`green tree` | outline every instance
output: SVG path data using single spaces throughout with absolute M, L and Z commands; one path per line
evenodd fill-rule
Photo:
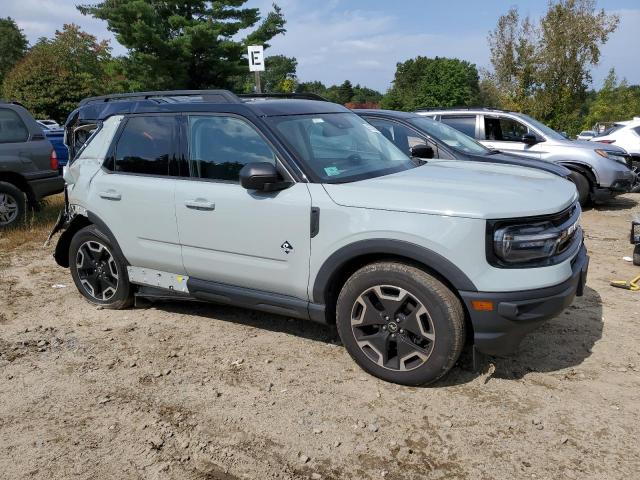
M 295 91 L 298 93 L 312 93 L 326 97 L 327 95 L 327 88 L 322 82 L 318 81 L 312 81 L 310 82 L 304 82 L 298 83 Z
M 297 75 L 296 77 L 297 62 L 296 58 L 282 55 L 274 55 L 265 58 L 265 71 L 261 73 L 261 80 L 262 90 L 267 93 L 290 93 L 294 92 L 297 86 Z M 248 72 L 238 79 L 238 83 L 234 87 L 235 91 L 250 93 L 254 91 L 255 83 L 255 77 L 252 72 Z
M 590 69 L 599 63 L 601 47 L 617 27 L 620 18 L 595 9 L 595 0 L 553 0 L 539 24 L 535 25 L 527 18 L 522 19 L 515 7 L 499 18 L 496 28 L 488 37 L 491 53 L 491 61 L 494 68 L 493 78 L 500 93 L 502 106 L 528 113 L 556 129 L 576 133 L 580 128 L 589 86 L 592 81 Z
M 479 78 L 476 66 L 466 61 L 455 59 L 438 57 L 430 58 L 420 56 L 398 64 L 392 87 L 382 100 L 382 107 L 399 110 L 414 110 L 419 108 L 436 107 L 470 106 L 477 102 L 479 91 Z
M 78 6 L 80 12 L 106 21 L 119 43 L 129 49 L 130 65 L 129 76 L 150 89 L 189 88 L 231 88 L 239 77 L 243 77 L 247 70 L 246 49 L 248 45 L 263 44 L 268 48 L 268 41 L 277 35 L 285 32 L 285 21 L 280 8 L 274 4 L 271 12 L 262 20 L 258 8 L 241 8 L 247 0 L 221 0 L 215 1 L 193 0 L 104 0 L 96 4 Z
M 16 23 L 10 16 L 6 18 L 0 18 L 0 88 L 4 79 L 7 74 L 19 60 L 23 58 L 27 51 L 28 45 L 26 37 Z
M 361 86 L 358 83 L 353 89 L 353 95 L 350 101 L 351 103 L 360 104 L 379 104 L 384 96 L 381 93 L 373 89 Z
M 80 100 L 86 97 L 105 93 L 109 86 L 109 77 L 105 69 L 105 64 L 111 58 L 107 41 L 98 42 L 96 37 L 82 31 L 76 24 L 64 25 L 62 32 L 57 30 L 53 39 L 40 39 L 23 59 L 7 75 L 4 82 L 4 90 L 7 97 L 20 101 L 36 116 L 51 118 L 61 121 L 75 108 Z
M 614 69 L 611 69 L 607 77 L 604 82 L 603 88 L 595 94 L 595 98 L 591 101 L 588 107 L 588 113 L 582 125 L 583 128 L 590 128 L 599 122 L 609 122 L 629 119 L 635 116 L 640 116 L 640 85 L 629 86 L 626 80 L 618 81 Z

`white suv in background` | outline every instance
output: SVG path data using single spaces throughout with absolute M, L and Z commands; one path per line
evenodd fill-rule
M 601 134 L 597 135 L 590 140 L 593 142 L 597 142 L 609 145 L 613 144 L 626 150 L 635 162 L 640 161 L 640 117 L 634 117 L 634 120 L 618 122 Z
M 630 191 L 636 180 L 636 176 L 631 167 L 631 159 L 625 150 L 610 144 L 597 144 L 586 141 L 572 141 L 540 122 L 524 114 L 493 109 L 474 109 L 428 110 L 416 113 L 431 117 L 459 130 L 477 140 L 489 148 L 498 150 L 511 154 L 551 161 L 562 165 L 574 172 L 572 178 L 578 191 L 581 205 L 586 205 L 592 200 L 602 200 L 612 196 Z

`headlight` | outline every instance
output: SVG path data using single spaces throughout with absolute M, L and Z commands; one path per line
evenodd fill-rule
M 627 161 L 624 155 L 619 152 L 608 151 L 600 149 L 596 149 L 595 152 L 599 155 L 605 158 L 608 158 L 612 160 L 616 161 L 625 165 L 627 165 Z
M 566 211 L 558 215 L 533 219 L 529 223 L 510 221 L 493 221 L 487 226 L 493 234 L 489 238 L 492 244 L 486 253 L 490 264 L 501 267 L 546 266 L 558 263 L 564 260 L 573 250 L 572 246 L 579 242 L 573 242 L 580 230 L 579 224 L 580 210 L 577 206 L 570 211 Z
M 494 249 L 497 256 L 502 260 L 509 263 L 517 263 L 546 258 L 552 256 L 555 252 L 557 243 L 560 237 L 560 232 L 554 232 L 552 224 L 546 223 L 532 225 L 512 226 L 501 228 L 494 233 Z

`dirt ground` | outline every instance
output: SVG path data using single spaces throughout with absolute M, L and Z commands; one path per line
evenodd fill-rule
M 485 373 L 473 373 L 467 354 L 444 380 L 429 388 L 408 388 L 382 382 L 360 371 L 340 345 L 333 329 L 296 320 L 221 306 L 192 303 L 167 303 L 124 311 L 98 310 L 82 299 L 66 270 L 56 266 L 39 237 L 17 249 L 0 239 L 0 479 L 306 479 L 521 479 L 635 479 L 640 475 L 640 293 L 610 288 L 609 279 L 630 279 L 640 271 L 622 257 L 631 255 L 628 233 L 630 216 L 640 213 L 640 195 L 628 195 L 582 214 L 591 263 L 586 294 L 564 313 L 527 338 L 515 357 L 488 360 Z

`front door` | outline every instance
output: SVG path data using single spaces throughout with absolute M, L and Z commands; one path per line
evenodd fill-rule
M 522 123 L 514 119 L 507 117 L 484 115 L 484 135 L 481 141 L 487 148 L 498 150 L 506 153 L 533 158 L 540 158 L 540 153 L 527 144 L 522 141 L 523 134 L 531 133 L 528 127 Z
M 309 270 L 311 198 L 306 183 L 297 183 L 287 189 L 276 192 L 247 191 L 239 183 L 239 171 L 246 163 L 267 162 L 278 164 L 277 156 L 273 148 L 247 120 L 235 115 L 190 115 L 187 120 L 188 178 L 177 180 L 175 202 L 183 262 L 188 275 L 194 278 L 292 296 L 306 300 Z

